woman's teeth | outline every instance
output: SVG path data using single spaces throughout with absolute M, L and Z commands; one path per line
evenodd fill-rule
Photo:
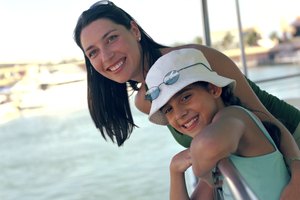
M 125 61 L 122 61 L 113 66 L 108 69 L 113 72 L 114 71 L 118 70 L 120 67 L 124 62 Z

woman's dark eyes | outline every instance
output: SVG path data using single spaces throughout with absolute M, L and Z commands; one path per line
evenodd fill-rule
M 109 44 L 115 41 L 118 37 L 117 35 L 112 35 L 108 37 L 107 40 L 107 44 Z M 98 50 L 97 49 L 93 49 L 95 50 L 92 50 L 87 54 L 89 58 L 92 58 L 96 56 L 94 55 L 96 55 Z
M 88 57 L 91 58 L 96 54 L 96 50 L 93 50 L 89 52 Z

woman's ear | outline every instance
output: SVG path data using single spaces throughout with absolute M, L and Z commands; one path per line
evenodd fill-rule
M 222 88 L 210 83 L 209 82 L 208 89 L 209 93 L 215 97 L 216 98 L 220 97 L 222 93 Z
M 141 39 L 141 34 L 138 26 L 136 22 L 132 20 L 131 23 L 131 29 L 130 29 L 132 33 L 133 33 L 137 40 L 138 41 L 142 40 Z

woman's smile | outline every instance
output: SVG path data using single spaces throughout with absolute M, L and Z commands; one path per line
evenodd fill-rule
M 106 69 L 108 71 L 117 73 L 118 72 L 124 68 L 125 58 L 122 59 L 117 62 L 118 63 L 113 64 Z

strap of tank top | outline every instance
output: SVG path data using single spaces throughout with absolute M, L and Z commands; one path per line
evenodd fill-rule
M 263 124 L 256 115 L 247 109 L 243 107 L 239 106 L 233 106 L 236 107 L 243 109 L 250 117 L 256 124 L 261 130 L 264 134 L 266 136 L 276 149 L 277 151 L 277 148 L 275 142 L 274 142 L 266 128 L 265 128 Z

